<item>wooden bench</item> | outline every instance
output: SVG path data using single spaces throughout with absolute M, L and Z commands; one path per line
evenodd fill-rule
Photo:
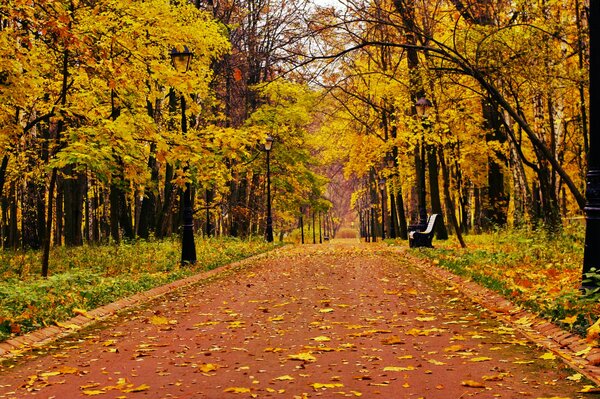
M 433 248 L 432 242 L 434 231 L 435 224 L 437 220 L 438 214 L 433 214 L 428 218 L 428 222 L 425 231 L 411 231 L 409 234 L 409 247 L 413 248 L 420 247 L 424 247 Z

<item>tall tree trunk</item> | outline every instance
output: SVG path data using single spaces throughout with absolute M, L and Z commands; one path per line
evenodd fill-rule
M 438 214 L 438 222 L 436 222 L 436 235 L 437 239 L 442 240 L 448 239 L 448 234 L 445 223 L 443 213 L 440 196 L 439 183 L 437 155 L 437 148 L 433 145 L 427 145 L 427 153 L 429 169 L 429 180 L 432 214 Z
M 64 170 L 67 177 L 63 180 L 64 218 L 64 230 L 65 244 L 68 246 L 79 246 L 83 245 L 82 225 L 83 223 L 83 204 L 85 185 L 85 178 L 83 174 L 75 171 L 71 165 Z M 57 206 L 58 208 L 58 199 Z

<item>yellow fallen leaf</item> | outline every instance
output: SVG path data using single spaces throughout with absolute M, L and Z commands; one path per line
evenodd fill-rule
M 76 368 L 68 366 L 61 366 L 58 370 L 60 374 L 75 374 L 79 372 L 80 370 Z
M 407 382 L 405 382 L 402 386 L 405 388 L 409 388 L 410 386 L 411 385 Z
M 322 308 L 324 309 L 319 309 L 319 312 L 322 313 L 330 313 L 334 311 L 334 309 L 332 308 Z
M 169 324 L 169 320 L 165 317 L 161 316 L 155 316 L 157 315 L 150 317 L 150 323 L 154 325 L 167 325 Z
M 566 317 L 560 321 L 566 324 L 572 325 L 577 321 L 578 317 L 578 315 L 572 315 L 574 316 Z
M 324 389 L 339 388 L 344 387 L 344 384 L 340 383 L 312 383 L 314 384 L 309 384 L 316 390 Z
M 273 380 L 280 381 L 289 381 L 294 380 L 294 377 L 293 377 L 289 375 L 285 375 L 274 378 Z
M 381 340 L 382 344 L 387 345 L 395 345 L 402 344 L 406 343 L 399 337 L 394 335 L 389 337 L 388 337 Z
M 490 375 L 485 375 L 481 378 L 485 381 L 501 381 L 505 378 L 504 377 L 508 375 L 508 373 L 498 373 L 500 374 Z
M 586 347 L 586 348 L 575 353 L 576 356 L 580 356 L 582 357 L 588 355 L 592 348 L 591 346 Z
M 313 362 L 317 360 L 316 357 L 312 356 L 312 354 L 308 352 L 303 352 L 305 353 L 300 353 L 292 355 L 288 355 L 288 359 L 292 360 L 296 360 L 309 362 Z
M 142 384 L 142 385 L 135 387 L 127 389 L 122 389 L 122 392 L 126 393 L 130 393 L 146 391 L 150 389 L 150 386 L 146 384 Z
M 240 387 L 229 387 L 224 390 L 224 392 L 231 393 L 250 393 L 251 391 L 251 389 L 250 388 Z
M 411 366 L 406 367 L 398 366 L 386 366 L 388 367 L 384 367 L 383 371 L 410 371 L 415 369 L 415 367 Z
M 583 393 L 596 393 L 600 392 L 600 388 L 596 387 L 592 385 L 586 385 L 578 392 Z
M 459 344 L 454 344 L 456 345 L 452 345 L 443 349 L 445 353 L 446 352 L 456 352 L 460 351 L 464 349 L 464 346 Z
M 472 362 L 480 362 L 489 361 L 493 359 L 489 357 L 488 357 L 476 357 L 469 360 Z
M 485 388 L 485 385 L 482 383 L 477 381 L 471 380 L 464 380 L 466 381 L 461 381 L 461 385 L 463 386 L 475 388 Z
M 207 363 L 206 363 L 199 366 L 198 369 L 199 370 L 204 373 L 217 370 L 219 366 L 215 364 Z
M 232 329 L 244 327 L 245 324 L 244 321 L 231 321 L 233 322 L 229 322 L 228 329 Z
M 275 353 L 279 353 L 285 351 L 285 349 L 276 347 L 268 347 L 264 349 L 264 352 Z
M 583 377 L 583 375 L 579 373 L 576 373 L 574 374 L 565 378 L 569 379 L 568 380 L 579 382 Z
M 88 313 L 86 310 L 78 308 L 73 308 L 73 312 L 74 314 L 81 315 L 90 319 L 94 319 L 94 317 L 88 314 Z
M 81 392 L 85 395 L 92 396 L 105 394 L 107 392 L 100 390 L 85 390 Z
M 331 338 L 324 336 L 318 336 L 311 339 L 317 342 L 327 342 L 331 341 Z
M 551 352 L 547 352 L 539 357 L 540 359 L 549 360 L 555 360 L 556 358 L 556 356 Z
M 436 317 L 434 316 L 430 316 L 426 317 L 416 317 L 416 320 L 419 321 L 432 321 L 436 320 Z
M 273 317 L 270 317 L 268 320 L 271 322 L 283 321 L 284 319 L 284 317 L 282 316 L 277 316 Z
M 361 395 L 363 394 L 357 391 L 350 391 L 351 394 L 357 397 L 363 396 Z
M 429 359 L 428 362 L 435 365 L 445 365 L 446 363 L 439 361 L 438 361 L 434 359 Z
M 62 323 L 58 321 L 55 321 L 55 324 L 59 327 L 74 330 L 80 330 L 81 328 L 81 326 L 71 323 Z
M 40 377 L 49 377 L 56 376 L 62 374 L 58 371 L 55 371 L 51 372 L 44 372 L 39 374 Z

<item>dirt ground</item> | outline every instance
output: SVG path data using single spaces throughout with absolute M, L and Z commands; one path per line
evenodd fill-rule
M 550 353 L 540 349 L 464 297 L 457 289 L 439 282 L 413 266 L 405 256 L 382 245 L 340 240 L 321 245 L 290 246 L 273 252 L 259 260 L 200 284 L 177 291 L 51 345 L 25 359 L 0 366 L 0 398 L 70 398 L 96 396 L 100 398 L 337 398 L 343 397 L 452 399 L 461 398 L 592 398 L 597 396 L 579 393 L 586 383 Z

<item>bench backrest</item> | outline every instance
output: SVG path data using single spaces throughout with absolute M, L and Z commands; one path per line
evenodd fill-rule
M 432 232 L 435 225 L 436 220 L 438 216 L 438 214 L 431 214 L 429 218 L 428 224 L 426 230 L 422 233 L 426 234 L 430 234 Z

